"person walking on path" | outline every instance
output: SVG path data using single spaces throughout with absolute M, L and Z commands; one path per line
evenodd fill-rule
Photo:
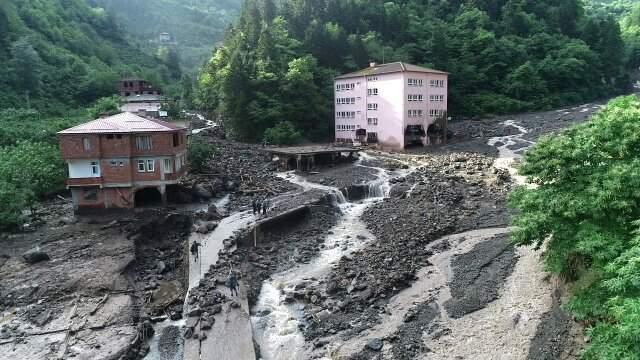
M 227 284 L 226 284 L 230 289 L 230 295 L 233 296 L 235 291 L 235 296 L 238 296 L 238 290 L 237 292 L 238 284 L 238 280 L 237 280 L 235 272 L 231 270 L 227 279 Z
M 261 204 L 262 212 L 263 215 L 266 215 L 269 204 L 269 201 L 267 197 L 265 197 Z
M 254 196 L 252 200 L 252 205 L 253 213 L 255 216 L 257 212 L 259 212 L 258 204 L 258 200 L 257 197 Z
M 191 246 L 190 250 L 196 261 L 197 261 L 198 258 L 199 248 L 201 245 L 199 242 L 195 241 L 194 241 Z

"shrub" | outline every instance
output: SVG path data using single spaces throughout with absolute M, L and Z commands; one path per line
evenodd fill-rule
M 201 172 L 207 168 L 207 163 L 213 156 L 215 152 L 215 148 L 211 145 L 202 140 L 199 136 L 193 136 L 188 146 L 188 159 L 190 166 L 191 171 L 196 172 Z
M 281 145 L 291 145 L 297 143 L 301 140 L 302 136 L 300 132 L 296 130 L 294 126 L 290 121 L 284 121 L 279 123 L 274 127 L 267 129 L 264 136 L 265 141 L 270 144 Z
M 112 115 L 120 113 L 121 111 L 122 100 L 120 96 L 114 95 L 113 96 L 100 98 L 95 103 L 88 111 L 89 115 L 92 119 L 96 119 L 100 117 L 100 115 L 104 113 L 108 115 Z

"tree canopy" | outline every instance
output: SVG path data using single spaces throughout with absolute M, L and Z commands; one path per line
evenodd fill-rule
M 403 61 L 447 71 L 450 75 L 450 114 L 463 116 L 530 110 L 586 101 L 623 91 L 628 85 L 622 39 L 618 22 L 612 17 L 586 14 L 581 1 L 577 0 L 402 1 L 326 0 L 284 0 L 276 7 L 272 0 L 245 0 L 239 19 L 228 31 L 222 46 L 218 47 L 200 75 L 198 97 L 200 106 L 223 115 L 237 137 L 247 140 L 260 140 L 264 131 L 283 121 L 289 121 L 307 137 L 316 140 L 329 134 L 332 104 L 332 81 L 334 75 L 365 67 L 370 60 L 380 62 Z
M 63 114 L 70 108 L 80 108 L 98 99 L 115 93 L 117 82 L 121 77 L 137 75 L 144 77 L 149 73 L 156 74 L 160 80 L 158 86 L 181 77 L 175 66 L 176 60 L 175 54 L 164 58 L 152 56 L 131 45 L 110 14 L 99 8 L 90 7 L 84 0 L 3 0 L 0 4 L 0 65 L 0 94 L 0 108 L 26 108 L 31 107 L 51 113 Z
M 585 359 L 640 359 L 640 250 L 640 163 L 640 102 L 635 95 L 614 100 L 588 122 L 557 135 L 540 140 L 525 156 L 519 171 L 535 187 L 520 187 L 511 195 L 510 204 L 515 209 L 513 238 L 519 244 L 545 246 L 544 258 L 548 270 L 576 281 L 575 295 L 567 307 L 580 319 L 589 321 L 591 341 L 584 355 Z

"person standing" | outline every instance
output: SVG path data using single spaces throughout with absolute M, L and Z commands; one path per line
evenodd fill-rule
M 256 196 L 255 195 L 252 199 L 252 207 L 254 216 L 257 212 L 259 212 L 258 204 L 258 200 Z
M 235 272 L 231 270 L 228 277 L 227 281 L 227 285 L 230 289 L 230 295 L 233 296 L 235 291 L 235 296 L 238 296 L 238 290 L 237 292 L 238 284 L 238 280 L 237 280 Z
M 266 215 L 269 204 L 269 201 L 267 197 L 265 197 L 262 203 L 262 214 L 265 215 Z

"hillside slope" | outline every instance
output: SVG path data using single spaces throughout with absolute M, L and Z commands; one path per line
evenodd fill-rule
M 103 10 L 90 7 L 84 0 L 3 0 L 0 4 L 0 108 L 12 107 L 19 108 L 33 107 L 52 113 L 60 113 L 70 108 L 83 106 L 102 96 L 113 94 L 119 76 L 138 74 L 158 75 L 168 80 L 168 70 L 160 61 L 131 45 L 116 25 L 115 20 Z
M 216 43 L 220 42 L 223 38 L 225 29 L 238 16 L 241 0 L 156 0 L 152 1 L 140 0 L 90 0 L 94 5 L 102 7 L 115 16 L 131 38 L 135 40 L 146 50 L 151 53 L 165 50 L 157 43 L 159 34 L 165 32 L 169 33 L 181 60 L 182 67 L 188 71 L 200 66 L 207 59 Z

